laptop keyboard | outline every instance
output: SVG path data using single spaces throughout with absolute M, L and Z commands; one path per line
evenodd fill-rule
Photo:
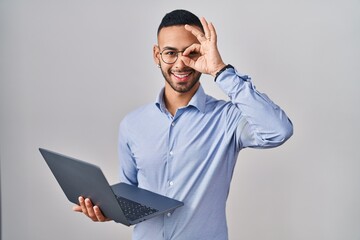
M 158 211 L 158 210 L 151 208 L 131 200 L 118 196 L 117 196 L 120 206 L 123 211 L 123 212 L 127 219 L 133 221 L 147 216 Z

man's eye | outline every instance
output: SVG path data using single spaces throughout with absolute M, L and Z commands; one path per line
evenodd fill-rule
M 176 54 L 176 52 L 174 51 L 169 51 L 165 52 L 165 56 L 166 55 L 172 56 Z
M 194 57 L 198 56 L 200 54 L 197 52 L 190 52 L 189 56 Z

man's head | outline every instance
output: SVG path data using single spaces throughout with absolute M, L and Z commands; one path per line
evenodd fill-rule
M 191 12 L 184 10 L 175 10 L 166 14 L 160 23 L 157 34 L 158 38 L 158 45 L 155 45 L 153 49 L 154 62 L 161 68 L 161 71 L 166 81 L 165 86 L 166 88 L 170 87 L 175 91 L 181 93 L 186 93 L 190 91 L 195 91 L 198 87 L 201 73 L 185 65 L 183 61 L 181 61 L 181 56 L 183 51 L 194 43 L 199 43 L 196 37 L 190 32 L 185 29 L 186 24 L 194 26 L 201 30 L 203 33 L 203 27 L 199 18 Z M 200 53 L 194 53 L 189 57 L 198 57 Z
M 192 13 L 186 10 L 175 10 L 171 12 L 166 14 L 163 18 L 158 28 L 157 34 L 159 35 L 160 30 L 165 27 L 178 26 L 182 26 L 186 24 L 196 26 L 202 30 L 204 33 L 203 27 L 198 17 Z

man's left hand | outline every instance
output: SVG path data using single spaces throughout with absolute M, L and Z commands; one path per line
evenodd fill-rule
M 200 19 L 204 29 L 204 33 L 196 27 L 189 25 L 185 25 L 185 29 L 192 33 L 198 40 L 199 42 L 192 45 L 187 48 L 183 53 L 182 57 L 182 61 L 188 66 L 202 73 L 209 74 L 215 77 L 216 73 L 223 68 L 226 64 L 222 60 L 219 52 L 217 46 L 217 37 L 215 29 L 212 23 L 208 23 L 204 17 Z M 194 60 L 187 56 L 192 52 L 196 52 L 200 53 L 200 57 Z

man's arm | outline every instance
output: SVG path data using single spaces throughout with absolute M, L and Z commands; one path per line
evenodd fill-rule
M 121 182 L 125 182 L 129 184 L 137 185 L 137 172 L 134 160 L 132 159 L 130 150 L 127 143 L 126 132 L 127 131 L 125 118 L 120 125 L 119 134 L 119 156 L 122 160 L 121 164 L 121 168 L 120 175 Z M 95 222 L 103 222 L 112 220 L 102 214 L 101 209 L 97 206 L 93 204 L 89 198 L 84 199 L 81 195 L 79 198 L 79 204 L 72 207 L 74 211 L 82 213 L 88 217 Z
M 291 122 L 283 110 L 275 104 L 264 94 L 256 90 L 251 80 L 248 76 L 239 74 L 234 68 L 228 68 L 216 77 L 216 82 L 219 86 L 229 97 L 233 105 L 228 112 L 228 118 L 237 120 L 237 126 L 233 129 L 240 148 L 246 147 L 261 148 L 269 148 L 278 146 L 285 142 L 293 133 L 293 127 Z
M 229 97 L 234 105 L 234 107 L 230 108 L 228 113 L 229 125 L 229 131 L 235 133 L 239 148 L 248 147 L 268 148 L 278 146 L 287 140 L 293 134 L 293 127 L 291 122 L 283 111 L 276 105 L 264 94 L 257 91 L 248 77 L 239 75 L 234 68 L 223 68 L 226 66 L 222 59 L 217 47 L 217 35 L 214 27 L 212 23 L 208 23 L 204 18 L 200 18 L 204 29 L 204 33 L 194 26 L 185 25 L 185 29 L 191 32 L 198 39 L 199 43 L 192 45 L 186 49 L 180 59 L 188 66 L 202 73 L 209 74 L 213 76 L 218 84 Z M 187 56 L 194 51 L 202 54 L 198 59 L 193 60 Z
M 128 120 L 126 116 L 121 123 L 120 126 L 119 130 L 118 149 L 118 153 L 121 167 L 120 170 L 120 181 L 129 184 L 133 185 L 138 186 L 137 174 L 138 170 L 137 168 L 135 158 L 134 160 L 133 155 L 129 146 L 128 131 L 128 127 L 127 126 Z

